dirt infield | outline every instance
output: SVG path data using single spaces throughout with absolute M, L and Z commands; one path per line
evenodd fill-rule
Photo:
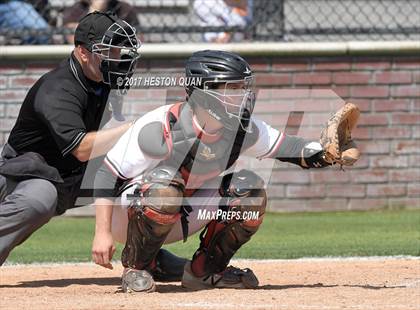
M 403 310 L 420 309 L 420 259 L 406 258 L 372 258 L 368 259 L 318 259 L 266 261 L 236 261 L 234 265 L 252 268 L 260 280 L 260 288 L 256 290 L 212 290 L 192 292 L 181 287 L 179 283 L 158 283 L 157 292 L 149 294 L 124 294 L 119 291 L 121 269 L 119 265 L 112 271 L 90 264 L 80 264 L 7 266 L 0 268 L 0 309 L 149 309 L 330 309 L 354 309 Z

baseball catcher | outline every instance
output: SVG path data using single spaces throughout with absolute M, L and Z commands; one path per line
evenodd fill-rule
M 184 239 L 189 235 L 201 230 L 199 247 L 190 261 L 185 264 L 182 279 L 182 286 L 192 289 L 221 288 L 256 288 L 259 282 L 252 270 L 228 266 L 232 257 L 258 230 L 263 220 L 267 201 L 263 180 L 253 171 L 246 170 L 234 171 L 234 166 L 240 154 L 260 159 L 273 158 L 298 165 L 305 169 L 320 168 L 336 164 L 351 165 L 358 160 L 359 153 L 350 133 L 357 123 L 359 112 L 355 105 L 347 103 L 329 120 L 318 141 L 310 141 L 280 132 L 252 116 L 256 97 L 252 89 L 253 75 L 249 64 L 241 57 L 233 53 L 221 51 L 206 50 L 194 53 L 186 62 L 186 77 L 201 78 L 201 85 L 186 86 L 187 98 L 185 102 L 162 106 L 140 117 L 108 153 L 96 177 L 97 197 L 97 227 L 103 227 L 96 232 L 94 243 L 94 259 L 96 263 L 106 266 L 112 256 L 112 245 L 114 238 L 126 243 L 122 255 L 122 263 L 125 268 L 122 278 L 122 289 L 127 292 L 150 292 L 155 290 L 154 269 L 159 268 L 156 257 L 163 244 Z M 245 214 L 250 212 L 259 215 L 253 218 L 221 216 L 200 218 L 203 209 L 216 214 Z

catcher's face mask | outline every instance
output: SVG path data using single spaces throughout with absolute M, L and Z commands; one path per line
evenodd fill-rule
M 250 76 L 240 80 L 218 81 L 205 81 L 203 89 L 195 88 L 191 97 L 194 101 L 194 92 L 196 95 L 201 93 L 201 98 L 195 98 L 201 102 L 197 103 L 202 106 L 208 111 L 210 115 L 222 122 L 227 129 L 236 130 L 239 126 L 246 131 L 250 131 L 249 126 L 251 115 L 253 111 L 256 97 L 253 88 L 254 78 Z
M 121 19 L 111 25 L 105 33 L 101 41 L 92 45 L 92 53 L 99 55 L 101 59 L 100 70 L 102 73 L 104 83 L 109 84 L 113 88 L 124 88 L 125 82 L 127 78 L 131 77 L 135 70 L 138 58 L 140 57 L 138 50 L 141 44 L 136 35 L 136 29 Z

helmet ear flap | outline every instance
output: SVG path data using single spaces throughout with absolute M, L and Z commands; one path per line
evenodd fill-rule
M 185 86 L 186 93 L 190 98 L 195 88 L 203 88 L 203 84 L 209 72 L 205 68 L 202 63 L 198 62 L 192 62 L 188 61 L 186 67 L 186 77 L 194 79 L 195 78 L 199 78 L 202 82 L 201 84 L 197 85 L 192 85 L 190 84 Z

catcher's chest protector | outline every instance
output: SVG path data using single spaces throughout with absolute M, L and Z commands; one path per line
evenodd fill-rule
M 257 141 L 259 133 L 255 125 L 251 134 L 247 133 L 240 128 L 235 132 L 224 130 L 216 141 L 204 142 L 197 133 L 193 126 L 192 111 L 189 105 L 180 103 L 175 105 L 169 110 L 168 121 L 168 126 L 170 129 L 170 138 L 172 141 L 167 145 L 172 146 L 169 150 L 169 155 L 164 164 L 174 167 L 178 167 L 186 183 L 193 184 L 195 188 L 201 186 L 204 182 L 213 178 L 219 175 L 233 165 L 240 155 Z

